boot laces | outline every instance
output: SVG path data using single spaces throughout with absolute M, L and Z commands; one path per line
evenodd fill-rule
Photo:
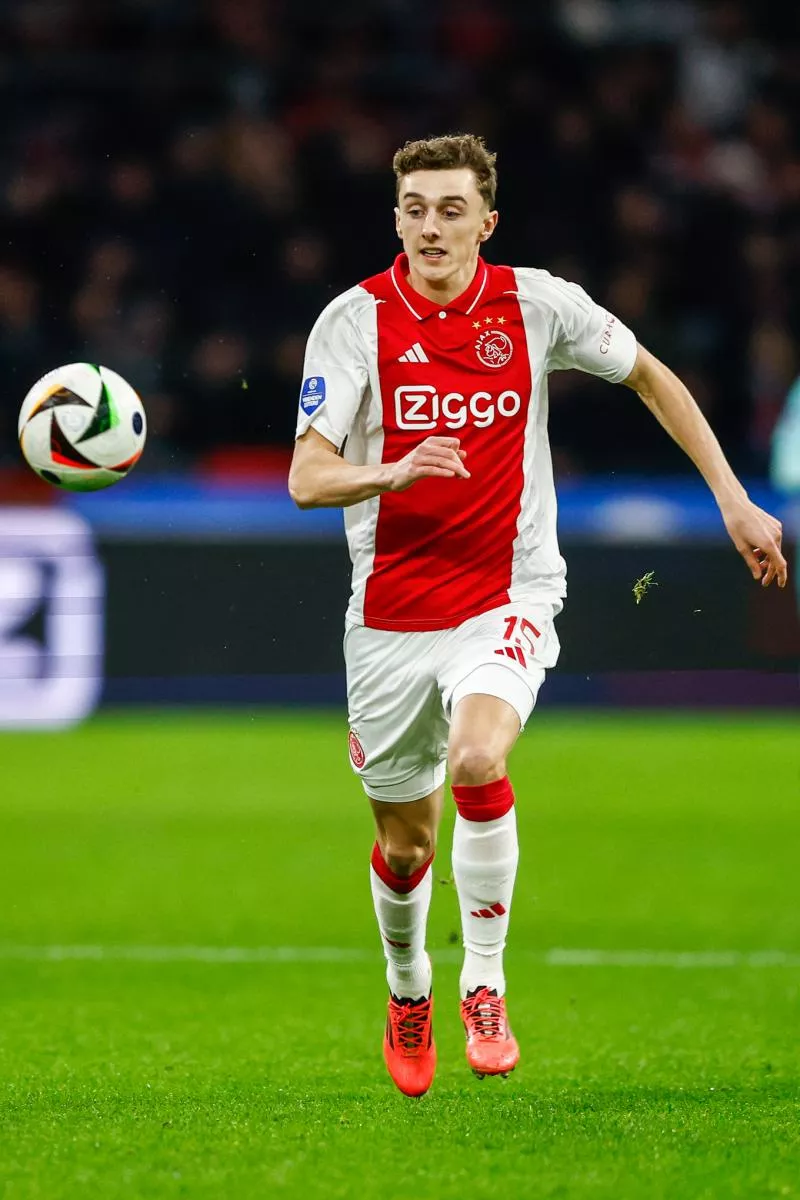
M 416 1003 L 403 1003 L 391 998 L 389 1006 L 389 1013 L 395 1045 L 400 1052 L 409 1057 L 415 1057 L 426 1051 L 428 1047 L 430 1020 L 430 1000 L 421 1001 Z
M 504 997 L 498 997 L 495 991 L 484 987 L 466 997 L 464 1003 L 464 1020 L 468 1025 L 470 1034 L 484 1040 L 502 1039 L 505 1035 Z

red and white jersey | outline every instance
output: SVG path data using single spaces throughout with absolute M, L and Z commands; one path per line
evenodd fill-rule
M 416 293 L 407 281 L 408 261 L 401 254 L 390 269 L 339 295 L 324 309 L 308 338 L 297 437 L 312 426 L 341 450 L 346 461 L 362 465 L 398 461 L 429 435 L 460 437 L 471 478 L 420 479 L 405 491 L 378 496 L 343 510 L 354 576 L 347 619 L 378 629 L 410 631 L 451 628 L 483 611 L 514 601 L 558 599 L 565 595 L 565 568 L 556 537 L 556 500 L 547 430 L 547 376 L 552 370 L 576 368 L 618 383 L 633 369 L 637 346 L 632 332 L 579 288 L 539 269 L 487 265 L 481 258 L 468 290 L 444 307 Z

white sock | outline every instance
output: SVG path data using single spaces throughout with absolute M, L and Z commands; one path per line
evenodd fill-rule
M 371 888 L 375 910 L 387 965 L 386 976 L 390 991 L 395 997 L 415 1000 L 429 997 L 432 986 L 432 973 L 430 960 L 425 949 L 426 929 L 432 891 L 431 859 L 410 878 L 396 876 L 384 861 L 376 844 L 370 869 Z
M 459 812 L 456 816 L 452 856 L 454 877 L 460 905 L 465 956 L 460 982 L 461 999 L 481 985 L 496 989 L 498 996 L 505 995 L 503 956 L 509 924 L 512 896 L 519 854 L 515 808 L 511 808 L 500 817 L 484 821 L 467 820 Z

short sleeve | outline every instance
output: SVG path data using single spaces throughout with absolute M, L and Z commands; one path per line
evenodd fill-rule
M 301 437 L 311 426 L 340 449 L 348 436 L 368 383 L 369 376 L 364 343 L 354 317 L 354 293 L 361 289 L 354 289 L 338 297 L 325 308 L 314 325 L 307 342 L 300 395 L 296 437 Z
M 549 370 L 558 370 L 575 368 L 614 383 L 620 383 L 629 376 L 635 364 L 637 349 L 636 337 L 623 322 L 594 301 L 579 285 L 550 277 L 553 285 L 549 290 L 554 316 L 553 337 L 549 359 Z

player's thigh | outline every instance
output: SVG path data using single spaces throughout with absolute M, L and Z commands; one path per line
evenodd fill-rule
M 451 718 L 448 746 L 448 765 L 453 782 L 476 783 L 502 778 L 506 772 L 506 760 L 522 729 L 522 715 L 509 701 L 496 695 L 478 692 L 464 694 L 456 701 Z M 508 686 L 509 680 L 504 676 L 500 681 L 501 686 Z
M 560 649 L 553 619 L 560 606 L 550 603 L 514 602 L 471 619 L 449 633 L 449 643 L 438 673 L 445 711 L 451 723 L 450 748 L 471 729 L 505 756 L 533 711 L 547 669 L 555 665 Z M 461 704 L 466 698 L 471 698 L 468 707 Z
M 447 736 L 447 724 L 433 667 L 435 645 L 441 633 L 405 633 L 349 626 L 344 641 L 347 679 L 351 766 L 360 777 L 369 798 L 390 804 L 412 803 L 434 794 L 444 783 Z

